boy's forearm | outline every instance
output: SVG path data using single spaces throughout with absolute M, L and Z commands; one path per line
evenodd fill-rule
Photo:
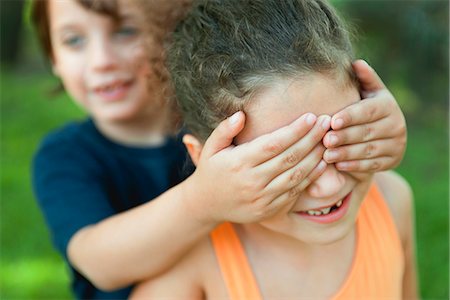
M 210 220 L 203 219 L 190 204 L 193 201 L 197 201 L 195 192 L 187 182 L 183 182 L 150 202 L 125 212 L 109 218 L 99 223 L 80 230 L 71 240 L 68 247 L 68 256 L 74 266 L 100 289 L 109 290 L 117 289 L 157 275 L 171 267 L 185 252 L 201 238 L 208 234 L 217 224 Z

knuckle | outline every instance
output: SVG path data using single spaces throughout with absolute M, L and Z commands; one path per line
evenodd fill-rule
M 277 154 L 282 147 L 281 146 L 278 142 L 275 142 L 273 141 L 266 144 L 262 147 L 263 151 L 268 153 L 271 154 Z
M 375 144 L 373 143 L 367 143 L 367 145 L 365 147 L 365 156 L 366 158 L 370 158 L 374 155 L 376 148 Z
M 290 182 L 297 183 L 295 182 L 299 182 L 303 180 L 305 176 L 305 173 L 303 168 L 297 167 L 291 175 L 290 178 Z
M 291 166 L 289 165 L 293 165 L 297 163 L 298 158 L 296 154 L 297 153 L 292 152 L 290 153 L 284 158 L 284 162 L 285 164 Z
M 373 107 L 369 107 L 367 110 L 367 115 L 369 119 L 373 119 L 376 116 L 377 112 L 377 107 L 375 106 L 371 106 Z
M 243 168 L 243 164 L 242 163 L 237 161 L 234 161 L 230 163 L 229 167 L 231 172 L 233 173 L 237 173 L 241 172 L 242 168 Z
M 290 192 L 288 194 L 289 198 L 298 197 L 300 194 L 302 190 L 299 186 L 297 186 L 295 187 L 288 191 Z
M 366 124 L 364 125 L 363 126 L 363 141 L 367 141 L 371 139 L 373 131 L 373 129 L 370 125 Z
M 375 161 L 370 162 L 369 166 L 368 170 L 369 168 L 369 171 L 376 171 L 380 169 L 381 165 L 378 161 L 374 160 Z
M 245 179 L 245 181 L 240 183 L 240 193 L 242 193 L 244 195 L 251 195 L 253 190 L 253 185 L 252 185 L 248 182 Z M 253 199 L 257 200 L 259 198 L 257 194 Z
M 254 194 L 255 194 L 259 197 L 257 198 L 262 198 L 269 193 L 267 188 L 268 182 L 267 184 L 266 180 L 262 179 L 261 176 L 256 176 L 253 180 L 251 176 L 249 178 L 247 186 L 247 190 Z
M 253 208 L 253 217 L 254 219 L 258 219 L 264 216 L 266 212 L 267 208 L 266 206 L 261 204 L 261 202 L 257 202 Z

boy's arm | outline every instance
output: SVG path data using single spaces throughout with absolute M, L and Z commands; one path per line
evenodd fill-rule
M 204 277 L 204 264 L 211 260 L 210 256 L 214 256 L 214 254 L 203 252 L 207 249 L 201 245 L 207 243 L 198 243 L 193 249 L 184 255 L 182 259 L 173 267 L 166 272 L 156 277 L 148 279 L 137 284 L 133 289 L 129 297 L 130 300 L 163 299 L 183 299 L 196 300 L 205 299 Z M 215 257 L 212 257 L 212 264 L 215 268 Z
M 309 114 L 301 117 L 289 125 L 246 144 L 234 147 L 230 145 L 232 139 L 243 128 L 244 116 L 239 112 L 236 120 L 226 120 L 222 122 L 205 145 L 206 159 L 188 179 L 150 202 L 130 210 L 108 218 L 98 223 L 79 230 L 70 240 L 67 251 L 69 259 L 75 267 L 100 289 L 114 290 L 162 273 L 173 265 L 200 239 L 205 236 L 218 224 L 226 220 L 247 222 L 259 219 L 274 213 L 281 207 L 289 204 L 302 189 L 323 172 L 325 163 L 320 163 L 324 149 L 320 142 L 330 125 L 330 118 L 322 117 L 316 123 L 316 117 Z
M 375 178 L 381 189 L 393 216 L 400 236 L 403 248 L 405 261 L 405 267 L 403 279 L 403 299 L 418 299 L 417 268 L 416 264 L 415 243 L 414 211 L 413 196 L 410 186 L 401 176 L 394 172 L 390 171 L 375 174 Z
M 406 125 L 404 117 L 395 99 L 372 68 L 364 60 L 357 60 L 352 64 L 361 86 L 360 92 L 362 100 L 355 104 L 350 106 L 335 114 L 332 119 L 332 130 L 324 137 L 324 145 L 329 149 L 325 152 L 324 159 L 329 163 L 336 163 L 336 167 L 342 171 L 361 172 L 370 172 L 387 170 L 396 167 L 402 160 L 406 147 Z

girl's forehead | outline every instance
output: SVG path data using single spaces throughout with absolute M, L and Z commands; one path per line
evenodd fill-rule
M 357 88 L 344 83 L 343 85 L 342 80 L 337 80 L 330 76 L 315 74 L 300 79 L 288 80 L 280 80 L 273 85 L 264 89 L 251 100 L 245 110 L 246 114 L 246 124 L 244 129 L 236 139 L 237 143 L 247 142 L 259 136 L 273 131 L 289 124 L 302 115 L 309 112 L 313 113 L 317 116 L 324 115 L 332 115 L 346 107 L 360 100 L 360 96 Z

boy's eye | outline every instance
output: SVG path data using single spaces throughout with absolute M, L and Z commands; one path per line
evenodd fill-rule
M 123 27 L 119 27 L 115 33 L 117 36 L 124 37 L 131 37 L 137 35 L 139 31 L 138 30 L 136 27 L 128 26 L 121 26 Z
M 63 44 L 72 48 L 78 48 L 82 46 L 85 40 L 84 37 L 83 37 L 79 35 L 71 35 L 73 36 L 69 36 L 63 39 Z

